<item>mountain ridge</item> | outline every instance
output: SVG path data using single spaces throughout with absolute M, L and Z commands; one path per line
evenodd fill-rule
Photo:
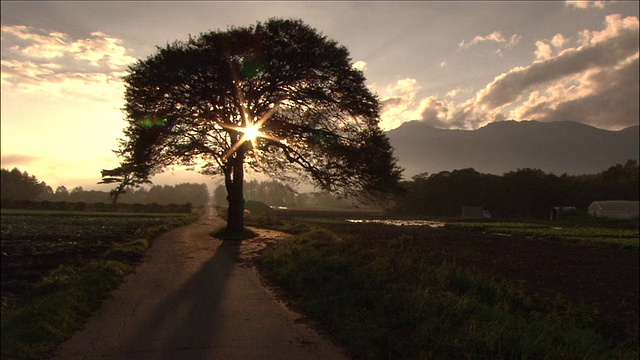
M 533 168 L 560 175 L 564 174 L 573 175 L 595 174 L 619 163 L 623 164 L 630 159 L 638 161 L 640 127 L 636 125 L 617 131 L 607 130 L 572 121 L 545 122 L 508 120 L 489 124 L 476 130 L 456 130 L 440 129 L 418 121 L 407 122 L 395 129 L 386 132 L 401 167 L 405 168 L 404 177 L 408 178 L 421 173 L 434 173 L 465 168 L 473 168 L 480 172 L 500 175 L 523 168 Z

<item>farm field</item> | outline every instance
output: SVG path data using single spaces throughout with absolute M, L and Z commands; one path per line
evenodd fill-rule
M 47 274 L 63 265 L 74 266 L 84 265 L 93 260 L 99 259 L 116 244 L 148 236 L 150 231 L 166 231 L 170 222 L 187 222 L 188 214 L 101 213 L 74 211 L 2 210 L 0 231 L 2 260 L 1 265 L 1 281 L 3 302 L 8 299 L 20 297 Z
M 639 275 L 638 230 L 593 227 L 587 230 L 578 227 L 565 232 L 542 225 L 503 223 L 489 229 L 488 224 L 460 223 L 442 228 L 423 226 L 398 226 L 370 223 L 346 223 L 333 218 L 326 222 L 314 217 L 308 225 L 321 228 L 320 232 L 298 235 L 291 240 L 268 248 L 258 263 L 266 277 L 285 290 L 284 295 L 361 358 L 387 358 L 378 354 L 392 354 L 401 358 L 533 357 L 554 355 L 562 357 L 638 357 L 639 292 Z M 506 231 L 510 227 L 520 230 Z M 295 220 L 282 218 L 284 222 Z
M 519 222 L 450 222 L 445 225 L 446 229 L 504 235 L 510 235 L 533 239 L 553 240 L 606 247 L 610 247 L 632 249 L 636 251 L 640 250 L 640 238 L 638 229 L 609 227 L 581 226 L 563 226 L 563 224 L 525 223 Z

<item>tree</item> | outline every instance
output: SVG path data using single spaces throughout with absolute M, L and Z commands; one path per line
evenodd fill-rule
M 0 183 L 1 185 L 0 197 L 3 199 L 24 200 L 38 200 L 42 195 L 46 195 L 53 192 L 51 188 L 44 182 L 40 182 L 34 175 L 29 175 L 27 171 L 21 172 L 18 168 L 14 168 L 10 171 L 6 169 L 1 169 Z
M 60 185 L 62 186 L 58 186 L 55 191 L 55 195 L 58 196 L 65 198 L 69 195 L 69 191 L 67 189 L 64 185 Z
M 174 164 L 189 166 L 207 175 L 224 175 L 228 204 L 228 229 L 236 232 L 243 228 L 244 199 L 243 194 L 244 166 L 280 180 L 309 180 L 322 190 L 344 196 L 396 192 L 401 173 L 388 140 L 379 127 L 379 100 L 366 87 L 363 73 L 353 68 L 347 49 L 328 39 L 299 20 L 271 19 L 252 26 L 205 33 L 183 42 L 177 41 L 159 49 L 157 53 L 132 65 L 126 78 L 125 111 L 128 124 L 116 153 L 123 158 L 123 167 L 130 167 L 133 178 L 147 179 Z
M 123 165 L 117 168 L 109 170 L 102 170 L 102 180 L 97 184 L 103 184 L 118 183 L 117 187 L 110 191 L 110 196 L 113 204 L 116 204 L 120 195 L 126 193 L 126 188 L 137 188 L 144 184 L 152 183 L 146 178 L 138 176 L 140 172 L 136 170 L 135 165 L 128 164 L 130 165 Z

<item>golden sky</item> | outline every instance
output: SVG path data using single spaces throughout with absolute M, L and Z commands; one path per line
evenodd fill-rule
M 380 96 L 382 107 L 381 126 L 387 131 L 415 119 L 440 128 L 475 129 L 500 120 L 577 121 L 605 129 L 616 130 L 638 124 L 638 1 L 553 2 L 262 2 L 2 2 L 2 70 L 1 147 L 3 168 L 19 167 L 53 186 L 99 188 L 100 170 L 119 165 L 113 151 L 125 125 L 122 112 L 124 87 L 121 77 L 126 74 L 127 66 L 156 52 L 156 47 L 206 31 L 253 24 L 273 16 L 299 18 L 349 49 L 355 67 L 364 71 L 369 88 Z M 177 171 L 153 180 L 157 183 L 191 181 L 212 183 L 205 177 Z

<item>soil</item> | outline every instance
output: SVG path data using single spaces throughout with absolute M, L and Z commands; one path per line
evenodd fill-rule
M 341 236 L 357 236 L 364 239 L 378 240 L 397 237 L 401 234 L 422 240 L 416 248 L 412 250 L 433 258 L 432 264 L 446 260 L 471 269 L 527 286 L 532 292 L 553 300 L 558 293 L 575 305 L 585 304 L 593 305 L 601 315 L 601 320 L 616 330 L 621 331 L 637 328 L 639 323 L 639 289 L 640 285 L 639 253 L 634 250 L 596 247 L 512 236 L 504 236 L 480 233 L 456 232 L 438 229 L 427 229 L 420 227 L 401 227 L 379 226 L 372 224 L 331 224 L 325 226 Z

